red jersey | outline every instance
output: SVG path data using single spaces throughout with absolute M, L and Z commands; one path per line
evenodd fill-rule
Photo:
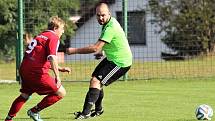
M 51 66 L 49 61 L 47 59 L 48 56 L 51 55 L 57 55 L 57 52 L 59 44 L 59 38 L 53 31 L 49 30 L 43 32 L 34 38 L 28 46 L 25 52 L 25 54 L 20 68 L 20 72 L 31 75 L 34 74 L 47 74 Z

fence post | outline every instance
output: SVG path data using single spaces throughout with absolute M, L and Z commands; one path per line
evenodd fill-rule
M 127 38 L 127 0 L 122 0 L 122 4 L 123 18 L 123 28 L 126 36 Z M 126 81 L 127 79 L 127 73 L 123 76 L 123 80 Z
M 22 81 L 20 80 L 19 69 L 23 56 L 23 0 L 18 0 L 18 31 L 17 40 L 16 44 L 17 42 L 16 51 L 16 80 L 18 81 Z

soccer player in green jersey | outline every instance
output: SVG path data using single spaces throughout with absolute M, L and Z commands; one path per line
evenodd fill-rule
M 102 100 L 104 96 L 103 88 L 103 85 L 107 86 L 111 84 L 113 82 L 117 80 L 127 72 L 130 68 L 132 64 L 132 54 L 125 34 L 122 28 L 116 19 L 112 17 L 111 16 L 108 5 L 105 3 L 99 3 L 96 7 L 96 13 L 97 19 L 99 24 L 103 26 L 101 34 L 98 40 L 95 44 L 81 48 L 67 48 L 66 50 L 67 54 L 82 54 L 95 53 L 96 58 L 100 58 L 101 54 L 100 52 L 103 51 L 106 57 L 99 63 L 92 74 L 92 77 L 90 81 L 89 91 L 87 93 L 84 104 L 82 112 L 78 112 L 74 113 L 76 117 L 74 118 L 77 119 L 84 119 L 101 115 L 103 113 Z M 91 110 L 91 109 L 95 104 L 95 110 Z

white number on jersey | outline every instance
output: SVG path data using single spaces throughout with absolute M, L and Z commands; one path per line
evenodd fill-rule
M 31 53 L 34 48 L 37 44 L 37 41 L 34 39 L 29 43 L 28 48 L 28 49 L 30 49 L 25 52 L 29 54 L 30 53 Z

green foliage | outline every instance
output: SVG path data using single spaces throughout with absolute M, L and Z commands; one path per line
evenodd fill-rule
M 16 0 L 1 0 L 0 3 L 0 39 L 0 57 L 2 58 L 3 55 L 9 56 L 14 56 L 15 54 L 16 35 L 16 19 L 17 15 L 16 10 L 17 12 L 17 7 Z
M 36 35 L 47 28 L 47 20 L 52 16 L 53 16 L 57 15 L 65 20 L 66 24 L 66 29 L 64 34 L 61 39 L 61 45 L 65 45 L 66 44 L 65 42 L 69 43 L 68 42 L 74 33 L 74 29 L 76 28 L 75 24 L 70 21 L 69 18 L 71 16 L 77 14 L 77 10 L 78 12 L 80 8 L 80 4 L 78 0 L 26 0 L 25 3 L 25 32 L 28 34 L 32 35 Z
M 69 41 L 69 39 L 73 36 L 74 32 L 75 27 L 76 28 L 75 24 L 70 21 L 69 17 L 77 13 L 74 13 L 80 10 L 80 1 L 78 0 L 23 0 L 24 6 L 24 24 L 25 34 L 31 35 L 34 36 L 47 28 L 47 22 L 50 17 L 54 15 L 57 15 L 65 20 L 66 24 L 67 24 L 65 33 L 62 37 L 62 41 L 61 45 L 65 44 L 65 41 Z M 15 58 L 15 51 L 17 36 L 17 26 L 16 24 L 18 15 L 17 10 L 18 12 L 17 5 L 18 0 L 1 0 L 0 3 L 0 44 L 0 56 L 2 60 L 6 56 Z
M 215 0 L 174 0 L 163 2 L 159 2 L 159 0 L 150 0 L 149 4 L 151 12 L 155 15 L 155 17 L 152 21 L 157 24 L 160 28 L 159 32 L 161 33 L 165 33 L 164 37 L 162 39 L 163 42 L 169 47 L 184 55 L 198 55 L 202 53 L 210 52 L 214 51 L 215 41 L 215 7 L 214 9 L 215 4 Z

